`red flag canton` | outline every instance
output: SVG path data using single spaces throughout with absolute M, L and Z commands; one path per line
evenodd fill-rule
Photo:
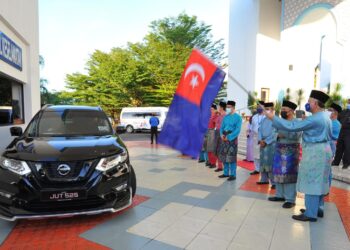
M 206 56 L 196 49 L 194 49 L 191 54 L 184 71 L 182 75 L 177 89 L 176 94 L 180 96 L 197 105 L 200 105 L 201 99 L 204 91 L 209 81 L 212 77 L 217 68 L 217 66 L 210 61 Z

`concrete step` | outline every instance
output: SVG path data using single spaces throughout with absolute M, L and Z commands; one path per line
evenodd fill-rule
M 333 179 L 337 180 L 350 184 L 350 168 L 346 169 L 342 169 L 342 166 L 332 166 L 332 171 Z

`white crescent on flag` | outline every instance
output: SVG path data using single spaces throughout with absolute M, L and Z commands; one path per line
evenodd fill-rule
M 202 80 L 202 83 L 205 79 L 205 73 L 204 69 L 201 64 L 196 63 L 192 63 L 192 64 L 188 66 L 185 72 L 185 78 L 192 72 L 197 72 L 195 73 L 199 74 L 197 75 L 197 76 L 192 76 L 191 82 L 190 83 L 193 89 L 199 85 L 198 80 L 198 76 L 200 76 Z

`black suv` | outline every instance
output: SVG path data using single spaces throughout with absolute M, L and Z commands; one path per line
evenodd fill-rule
M 105 212 L 115 212 L 130 206 L 136 190 L 136 177 L 133 169 L 129 161 L 128 151 L 120 138 L 116 136 L 106 114 L 98 107 L 76 106 L 51 106 L 47 105 L 37 113 L 23 133 L 21 127 L 14 127 L 10 128 L 11 135 L 16 137 L 6 149 L 0 158 L 0 218 L 11 220 L 26 218 L 38 218 L 68 216 L 86 214 L 95 214 Z

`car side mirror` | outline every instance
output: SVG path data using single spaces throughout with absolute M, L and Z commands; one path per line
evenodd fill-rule
M 10 130 L 11 136 L 20 136 L 24 133 L 23 132 L 21 127 L 11 127 Z

